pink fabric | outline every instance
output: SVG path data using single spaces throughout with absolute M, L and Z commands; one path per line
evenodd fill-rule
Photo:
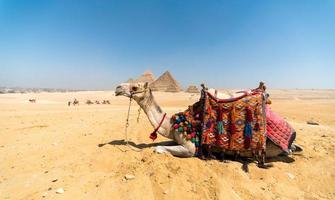
M 271 110 L 268 105 L 267 107 L 266 105 L 266 120 L 267 128 L 266 126 L 267 131 L 267 135 L 269 139 L 279 146 L 285 151 L 288 151 L 292 142 L 295 138 L 295 132 L 293 128 L 281 117 L 272 111 Z

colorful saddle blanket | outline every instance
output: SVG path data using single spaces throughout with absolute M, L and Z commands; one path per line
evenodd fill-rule
M 172 119 L 174 120 L 174 128 L 178 131 L 184 133 L 187 139 L 195 143 L 196 148 L 196 152 L 198 152 L 200 147 L 204 145 L 216 146 L 225 150 L 240 152 L 253 150 L 254 151 L 264 151 L 266 144 L 266 130 L 265 107 L 265 99 L 263 92 L 255 91 L 251 93 L 244 92 L 246 93 L 237 98 L 229 99 L 218 99 L 207 92 L 203 92 L 202 97 L 199 102 L 197 102 L 188 108 L 185 112 L 174 115 Z

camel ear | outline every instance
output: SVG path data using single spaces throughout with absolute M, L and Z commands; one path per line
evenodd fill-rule
M 148 83 L 147 81 L 144 85 L 145 90 L 147 87 L 148 89 Z

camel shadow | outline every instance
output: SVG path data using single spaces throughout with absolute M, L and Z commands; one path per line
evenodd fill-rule
M 167 141 L 152 143 L 148 143 L 150 144 L 143 143 L 137 144 L 132 141 L 128 141 L 128 145 L 132 146 L 139 149 L 143 149 L 152 147 L 157 146 L 170 146 L 177 145 L 177 143 L 173 141 Z M 105 143 L 98 144 L 98 147 L 102 147 L 106 145 L 120 146 L 125 145 L 127 144 L 125 140 L 115 140 Z
M 279 156 L 268 158 L 267 157 L 267 162 L 273 163 L 278 162 L 291 163 L 295 162 L 295 159 L 290 156 L 284 155 L 279 155 Z

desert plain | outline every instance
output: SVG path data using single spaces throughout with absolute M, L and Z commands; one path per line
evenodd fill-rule
M 153 129 L 143 111 L 137 123 L 138 107 L 133 101 L 130 114 L 130 125 L 128 129 L 129 143 L 141 151 L 135 151 L 124 145 L 124 130 L 129 100 L 125 97 L 115 97 L 113 91 L 94 91 L 53 93 L 0 94 L 0 199 L 146 199 L 285 199 L 335 199 L 335 90 L 268 90 L 272 103 L 271 108 L 287 120 L 297 131 L 296 143 L 302 146 L 304 150 L 301 155 L 292 155 L 269 160 L 275 166 L 269 169 L 259 169 L 254 162 L 249 165 L 249 174 L 241 170 L 241 163 L 234 161 L 223 163 L 216 160 L 204 161 L 197 158 L 178 158 L 170 155 L 153 153 L 153 147 L 168 140 L 160 136 L 153 143 L 148 136 Z M 169 115 L 183 110 L 200 98 L 198 94 L 154 92 L 154 96 L 161 107 Z M 86 99 L 95 100 L 110 100 L 110 105 L 85 105 Z M 80 101 L 80 106 L 68 106 L 67 102 L 76 98 Z M 320 125 L 310 125 L 305 122 L 312 119 Z M 36 103 L 29 103 L 29 98 L 36 98 Z M 125 175 L 131 175 L 131 179 L 126 179 Z

